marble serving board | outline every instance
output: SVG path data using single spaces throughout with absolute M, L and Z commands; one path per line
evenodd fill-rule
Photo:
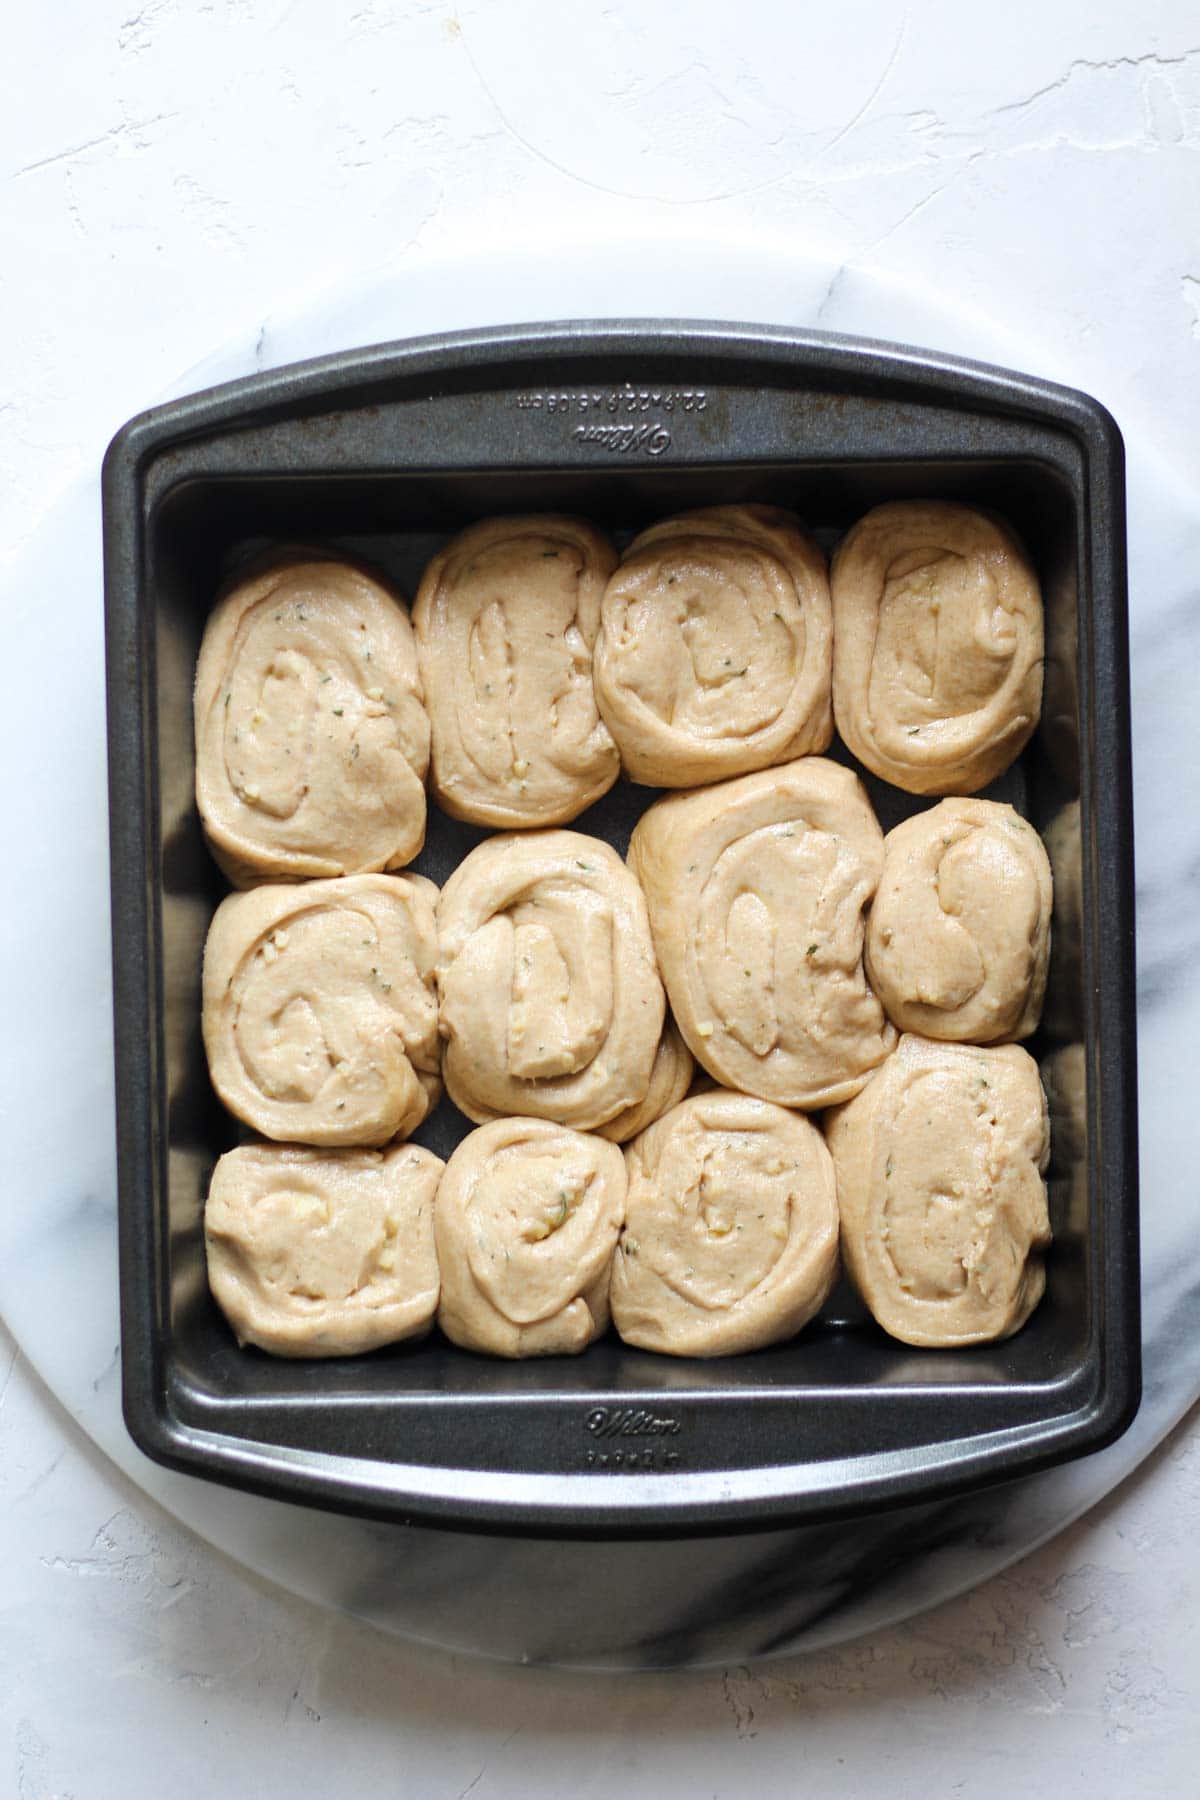
M 600 1667 L 725 1662 L 839 1641 L 924 1608 L 994 1573 L 1081 1513 L 1138 1463 L 1200 1392 L 1187 1332 L 1200 1284 L 1197 1199 L 1185 1118 L 1173 1098 L 1189 1059 L 1200 923 L 1189 882 L 1200 861 L 1200 789 L 1189 688 L 1177 676 L 1199 633 L 1200 513 L 1148 441 L 1129 441 L 1131 597 L 1139 931 L 1145 1398 L 1134 1428 L 1111 1449 L 1060 1469 L 961 1499 L 828 1526 L 646 1544 L 501 1539 L 366 1523 L 259 1499 L 154 1467 L 134 1449 L 120 1421 L 98 471 L 91 471 L 45 522 L 6 584 L 11 654 L 3 669 L 0 744 L 8 770 L 25 771 L 10 792 L 10 829 L 28 850 L 22 882 L 10 889 L 2 954 L 10 1028 L 0 1054 L 10 1120 L 8 1198 L 0 1216 L 0 1309 L 29 1357 L 89 1435 L 159 1503 L 239 1561 L 296 1592 L 414 1638 L 502 1657 Z M 334 349 L 427 331 L 529 318 L 626 316 L 634 290 L 639 313 L 809 325 L 942 349 L 1071 382 L 1070 359 L 870 275 L 748 245 L 729 248 L 680 238 L 665 255 L 628 240 L 489 260 L 419 264 L 373 288 L 334 293 L 271 319 L 179 382 L 177 392 Z M 33 668 L 55 670 L 54 720 Z

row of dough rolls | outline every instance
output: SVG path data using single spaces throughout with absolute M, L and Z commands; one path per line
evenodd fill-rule
M 626 1153 L 603 1137 L 532 1118 L 500 1118 L 469 1133 L 446 1163 L 407 1144 L 376 1153 L 259 1145 L 228 1152 L 213 1173 L 205 1220 L 210 1285 L 239 1340 L 287 1357 L 353 1354 L 422 1334 L 436 1321 L 450 1341 L 474 1351 L 511 1358 L 581 1352 L 613 1323 L 627 1343 L 671 1354 L 708 1357 L 756 1349 L 795 1335 L 824 1304 L 838 1270 L 838 1216 L 832 1161 L 819 1131 L 803 1117 L 743 1095 L 716 1091 L 682 1101 L 635 1139 Z
M 446 1163 L 408 1144 L 380 1152 L 256 1146 L 229 1151 L 214 1171 L 205 1220 L 210 1283 L 239 1340 L 287 1357 L 355 1354 L 425 1333 L 435 1320 L 454 1344 L 509 1358 L 580 1353 L 613 1323 L 627 1344 L 671 1355 L 709 1357 L 749 1352 L 792 1338 L 818 1313 L 836 1282 L 840 1260 L 880 1326 L 906 1344 L 943 1347 L 989 1342 L 1020 1329 L 1041 1296 L 1049 1231 L 1043 1176 L 1049 1152 L 1046 1107 L 1036 1067 L 1020 1047 L 970 1048 L 908 1036 L 861 1093 L 828 1116 L 825 1136 L 802 1114 L 720 1088 L 685 1098 L 621 1149 L 602 1137 L 533 1118 L 500 1118 L 469 1133 Z
M 896 502 L 877 507 L 847 533 L 828 571 L 823 553 L 792 514 L 765 505 L 714 506 L 662 521 L 635 537 L 623 558 L 591 523 L 557 514 L 488 519 L 463 530 L 425 568 L 411 616 L 400 597 L 356 565 L 296 553 L 241 580 L 220 598 L 203 635 L 195 689 L 196 799 L 211 848 L 230 880 L 238 886 L 404 868 L 422 849 L 428 776 L 436 800 L 452 817 L 507 830 L 568 824 L 625 774 L 638 783 L 687 789 L 787 763 L 828 748 L 834 726 L 865 767 L 914 794 L 973 793 L 1004 770 L 1028 740 L 1040 714 L 1043 612 L 1036 576 L 1016 536 L 996 517 L 953 502 Z
M 989 1043 L 1022 1039 L 1037 1026 L 1046 976 L 1052 897 L 1050 867 L 1038 834 L 1009 807 L 978 800 L 947 800 L 883 835 L 857 777 L 823 758 L 804 758 L 780 768 L 659 800 L 645 812 L 632 837 L 628 867 L 604 841 L 566 830 L 493 836 L 468 854 L 440 892 L 422 876 L 376 874 L 258 888 L 224 900 L 210 927 L 202 977 L 203 1033 L 217 1095 L 246 1125 L 275 1141 L 367 1148 L 412 1135 L 446 1086 L 454 1103 L 476 1123 L 519 1114 L 625 1140 L 686 1093 L 694 1059 L 721 1086 L 804 1111 L 848 1101 L 894 1050 L 898 1029 L 949 1041 Z
M 421 876 L 377 874 L 263 887 L 228 895 L 209 927 L 202 978 L 202 1026 L 211 1079 L 219 1098 L 246 1126 L 274 1141 L 328 1147 L 377 1147 L 416 1131 L 446 1086 L 458 1107 L 477 1123 L 512 1115 L 540 1117 L 624 1141 L 683 1096 L 692 1078 L 692 1057 L 667 1015 L 645 900 L 636 878 L 606 843 L 576 832 L 552 832 L 491 837 L 467 856 L 441 891 Z

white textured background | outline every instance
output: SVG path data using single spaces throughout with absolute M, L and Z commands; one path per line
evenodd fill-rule
M 0 1793 L 28 1800 L 330 1796 L 403 1796 L 405 1800 L 614 1800 L 736 1800 L 815 1795 L 842 1800 L 1061 1800 L 1067 1795 L 1188 1798 L 1196 1793 L 1200 1641 L 1195 1575 L 1200 1517 L 1200 1430 L 1185 1425 L 1115 1497 L 1043 1550 L 974 1593 L 876 1638 L 799 1659 L 690 1675 L 579 1676 L 482 1664 L 402 1643 L 264 1587 L 178 1527 L 90 1448 L 18 1358 L 0 1379 L 0 1513 L 7 1552 L 0 1564 Z M 14 1353 L 0 1346 L 0 1372 Z
M 647 258 L 669 257 L 674 236 L 772 243 L 912 281 L 1051 349 L 1194 488 L 1200 466 L 1200 13 L 1187 3 L 887 4 L 600 0 L 224 0 L 8 0 L 0 75 L 0 545 L 9 554 L 34 532 L 59 490 L 93 464 L 114 427 L 215 346 L 323 287 L 368 280 L 482 242 L 515 259 L 529 243 L 638 235 Z M 752 1671 L 600 1680 L 481 1667 L 399 1644 L 267 1590 L 176 1527 L 93 1453 L 0 1334 L 0 1793 L 20 1800 L 367 1793 L 421 1797 L 760 1795 L 1190 1796 L 1200 1784 L 1197 1544 L 1200 1539 L 1200 1429 L 1186 1424 L 1136 1479 L 1079 1527 L 977 1593 L 873 1641 Z

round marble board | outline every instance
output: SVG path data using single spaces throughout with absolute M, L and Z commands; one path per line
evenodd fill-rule
M 9 885 L 2 960 L 10 1025 L 0 1055 L 10 1120 L 6 1203 L 0 1216 L 0 1309 L 26 1353 L 86 1432 L 153 1498 L 230 1556 L 294 1592 L 418 1640 L 501 1657 L 599 1668 L 721 1663 L 840 1641 L 905 1617 L 982 1581 L 1076 1518 L 1136 1466 L 1200 1392 L 1200 1366 L 1188 1354 L 1188 1317 L 1200 1287 L 1200 1203 L 1174 1089 L 1194 1011 L 1200 927 L 1186 882 L 1200 860 L 1200 776 L 1177 753 L 1191 735 L 1189 686 L 1177 680 L 1183 637 L 1199 639 L 1200 514 L 1146 442 L 1129 448 L 1132 656 L 1138 873 L 1145 1396 L 1135 1426 L 1109 1451 L 981 1494 L 836 1525 L 650 1544 L 497 1539 L 363 1522 L 260 1499 L 156 1468 L 133 1447 L 120 1418 L 107 870 L 107 812 L 98 469 L 62 500 L 6 583 L 7 656 L 0 733 L 11 833 L 23 848 L 21 878 Z M 176 393 L 336 349 L 431 331 L 540 318 L 687 317 L 785 323 L 925 345 L 1071 382 L 1069 361 L 861 270 L 811 262 L 759 241 L 661 243 L 629 241 L 511 250 L 507 258 L 416 264 L 368 289 L 332 293 L 269 320 L 180 380 Z M 54 670 L 53 717 L 38 671 Z

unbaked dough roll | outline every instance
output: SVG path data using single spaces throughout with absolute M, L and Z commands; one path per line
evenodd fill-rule
M 212 1082 L 223 1103 L 253 1129 L 274 1140 L 321 1145 L 378 1145 L 413 1132 L 440 1094 L 435 982 L 437 889 L 422 877 L 377 874 L 292 886 L 269 886 L 226 898 L 214 915 L 206 944 L 202 987 L 203 1031 Z
M 433 558 L 422 577 L 414 609 L 414 623 L 432 726 L 432 786 L 441 807 L 455 818 L 508 829 L 567 823 L 609 790 L 620 772 L 617 749 L 597 711 L 592 678 L 592 659 L 605 583 L 616 563 L 616 553 L 603 535 L 581 519 L 552 515 L 489 519 L 469 527 Z
M 643 1102 L 625 1109 L 614 1118 L 596 1128 L 598 1133 L 615 1143 L 625 1144 L 685 1097 L 693 1079 L 694 1062 L 673 1019 L 668 1016 L 653 1063 L 649 1087 Z
M 642 891 L 616 853 L 602 841 L 569 830 L 493 836 L 470 853 L 445 883 L 438 909 L 439 943 L 438 975 L 446 1086 L 455 1103 L 476 1122 L 519 1113 L 589 1130 L 646 1099 L 666 1011 Z
M 197 803 L 210 846 L 223 871 L 239 887 L 270 879 L 298 879 L 401 867 L 418 855 L 424 841 L 430 736 L 410 619 L 400 602 L 374 579 L 345 562 L 293 559 L 236 586 L 219 601 L 206 625 L 198 663 L 194 698 Z
M 204 1214 L 210 1288 L 240 1342 L 288 1358 L 354 1355 L 428 1332 L 438 1305 L 439 1281 L 434 1238 L 434 1199 L 444 1164 L 429 1151 L 408 1144 L 380 1152 L 369 1150 L 332 1151 L 258 1145 L 235 1149 L 220 1158 L 214 1171 Z
M 446 1167 L 436 1204 L 436 1240 L 443 1281 L 437 1323 L 452 1341 L 466 1348 L 511 1358 L 580 1352 L 607 1328 L 612 1259 L 624 1212 L 626 1176 L 621 1150 L 602 1139 L 537 1119 L 500 1119 L 471 1132 L 457 1147 Z
M 895 1043 L 895 1033 L 866 981 L 862 962 L 865 913 L 883 866 L 883 837 L 860 782 L 849 770 L 818 757 L 694 792 L 667 796 L 646 810 L 632 837 L 628 859 L 646 894 L 658 956 L 674 1015 L 693 1055 L 723 1085 L 789 1106 L 820 1107 L 853 1095 Z
M 886 836 L 883 874 L 871 908 L 866 939 L 867 976 L 895 1026 L 939 1039 L 985 1043 L 1027 1037 L 1038 1025 L 1046 981 L 1052 902 L 1051 866 L 1037 832 L 1008 805 L 968 798 L 949 799 L 904 821 Z
M 1043 1252 L 1051 1240 L 1044 1175 L 1049 1149 L 1047 1110 L 1036 1064 L 1020 1047 L 974 1048 L 905 1035 L 894 1054 L 858 1097 L 834 1112 L 825 1124 L 837 1174 L 844 1264 L 863 1299 L 884 1331 L 904 1342 L 921 1347 L 964 1346 L 1004 1338 L 1022 1327 L 1044 1292 Z
M 669 1354 L 704 1357 L 748 1352 L 792 1337 L 815 1315 L 833 1287 L 838 1271 L 838 1212 L 832 1160 L 818 1129 L 802 1116 L 746 1095 L 717 1090 L 683 1101 L 640 1135 L 625 1151 L 629 1181 L 625 1220 L 613 1270 L 612 1305 L 615 1326 L 626 1343 Z
M 877 506 L 851 529 L 833 557 L 831 576 L 834 618 L 833 699 L 838 733 L 869 770 L 910 793 L 974 793 L 1003 772 L 1026 744 L 1038 721 L 1042 693 L 1043 613 L 1037 577 L 1018 539 L 1000 519 L 957 502 L 903 501 Z
M 605 590 L 595 670 L 597 700 L 631 779 L 651 786 L 687 787 L 758 769 L 828 747 L 831 737 L 831 602 L 824 556 L 793 515 L 772 507 L 746 505 L 710 507 L 663 521 L 637 536 Z

